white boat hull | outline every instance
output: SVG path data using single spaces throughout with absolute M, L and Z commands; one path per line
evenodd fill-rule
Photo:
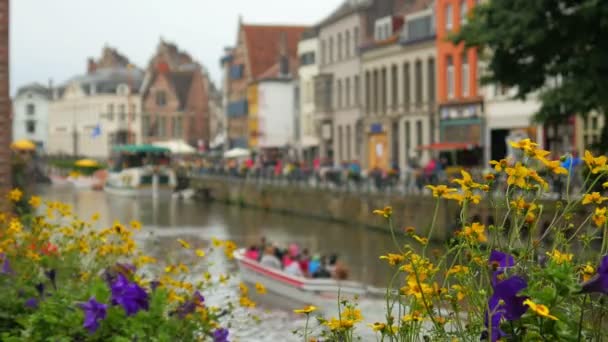
M 255 260 L 245 257 L 243 249 L 237 251 L 234 255 L 239 267 L 241 273 L 241 277 L 244 282 L 252 284 L 259 283 L 263 284 L 269 292 L 306 304 L 310 304 L 320 306 L 329 300 L 337 300 L 338 296 L 348 298 L 355 295 L 360 296 L 364 295 L 368 293 L 366 286 L 360 283 L 349 281 L 341 281 L 333 279 L 313 279 L 289 275 L 280 270 L 275 269 L 264 266 Z
M 169 196 L 173 193 L 173 189 L 170 187 L 159 187 L 155 193 L 151 186 L 142 187 L 136 188 L 116 187 L 110 186 L 106 184 L 104 191 L 110 194 L 115 195 L 131 197 L 143 196 L 146 197 L 163 196 L 161 197 Z

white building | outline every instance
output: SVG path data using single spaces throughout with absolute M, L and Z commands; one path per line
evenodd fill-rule
M 258 112 L 257 116 L 258 124 L 258 129 L 261 134 L 258 136 L 257 147 L 261 149 L 279 148 L 286 148 L 294 145 L 295 141 L 294 132 L 294 82 L 291 78 L 272 78 L 262 80 L 258 82 Z
M 299 66 L 298 73 L 300 94 L 299 101 L 299 123 L 298 127 L 299 131 L 298 135 L 299 139 L 298 143 L 301 155 L 304 160 L 310 161 L 319 156 L 318 146 L 319 144 L 319 135 L 321 131 L 321 127 L 315 125 L 314 115 L 315 115 L 314 77 L 319 74 L 318 55 L 319 44 L 318 35 L 318 29 L 314 28 L 304 33 L 302 39 L 298 45 Z
M 109 157 L 113 146 L 118 144 L 137 143 L 141 141 L 141 98 L 138 91 L 143 79 L 143 71 L 126 66 L 115 66 L 100 69 L 94 68 L 85 75 L 76 77 L 70 80 L 63 86 L 54 90 L 53 99 L 49 111 L 49 154 L 65 154 L 104 159 Z
M 50 97 L 50 93 L 48 88 L 37 83 L 33 83 L 19 88 L 16 95 L 13 100 L 13 115 L 12 130 L 13 140 L 27 139 L 36 143 L 40 149 L 45 150 L 48 146 L 48 114 Z

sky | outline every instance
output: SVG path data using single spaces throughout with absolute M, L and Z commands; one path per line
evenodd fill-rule
M 161 39 L 175 43 L 208 69 L 214 82 L 219 86 L 221 81 L 219 61 L 225 47 L 235 45 L 239 14 L 245 23 L 286 24 L 311 25 L 321 20 L 340 4 L 342 0 L 134 0 L 11 0 L 11 94 L 20 86 L 33 82 L 39 82 L 46 85 L 51 78 L 56 86 L 74 76 L 85 72 L 87 57 L 98 58 L 104 45 L 114 47 L 140 67 L 146 66 Z

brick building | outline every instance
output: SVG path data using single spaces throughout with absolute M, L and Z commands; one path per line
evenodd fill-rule
M 202 66 L 192 59 L 190 55 L 182 51 L 175 45 L 161 40 L 156 53 L 150 61 L 142 89 L 143 103 L 142 129 L 143 141 L 147 143 L 157 141 L 182 140 L 195 147 L 202 149 L 209 147 L 210 137 L 210 113 L 209 94 L 213 90 L 213 86 L 206 71 Z
M 11 107 L 9 89 L 9 4 L 10 0 L 0 0 L 0 147 L 0 192 L 5 191 L 12 186 L 11 179 L 11 164 L 9 160 L 11 155 L 9 148 L 11 141 L 11 131 L 12 127 L 11 120 Z

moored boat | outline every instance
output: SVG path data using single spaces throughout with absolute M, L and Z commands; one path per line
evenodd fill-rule
M 304 304 L 321 305 L 329 300 L 336 300 L 338 296 L 343 297 L 363 296 L 370 293 L 367 287 L 363 284 L 353 281 L 330 279 L 306 278 L 287 274 L 281 270 L 265 266 L 261 264 L 257 261 L 246 257 L 244 248 L 234 252 L 234 257 L 240 269 L 241 278 L 244 282 L 252 284 L 261 283 L 270 292 Z
M 109 169 L 104 189 L 108 193 L 125 196 L 155 196 L 168 195 L 172 193 L 176 184 L 176 178 L 174 172 L 169 166 L 169 149 L 152 145 L 124 145 L 115 147 L 114 151 L 118 154 L 113 167 Z

